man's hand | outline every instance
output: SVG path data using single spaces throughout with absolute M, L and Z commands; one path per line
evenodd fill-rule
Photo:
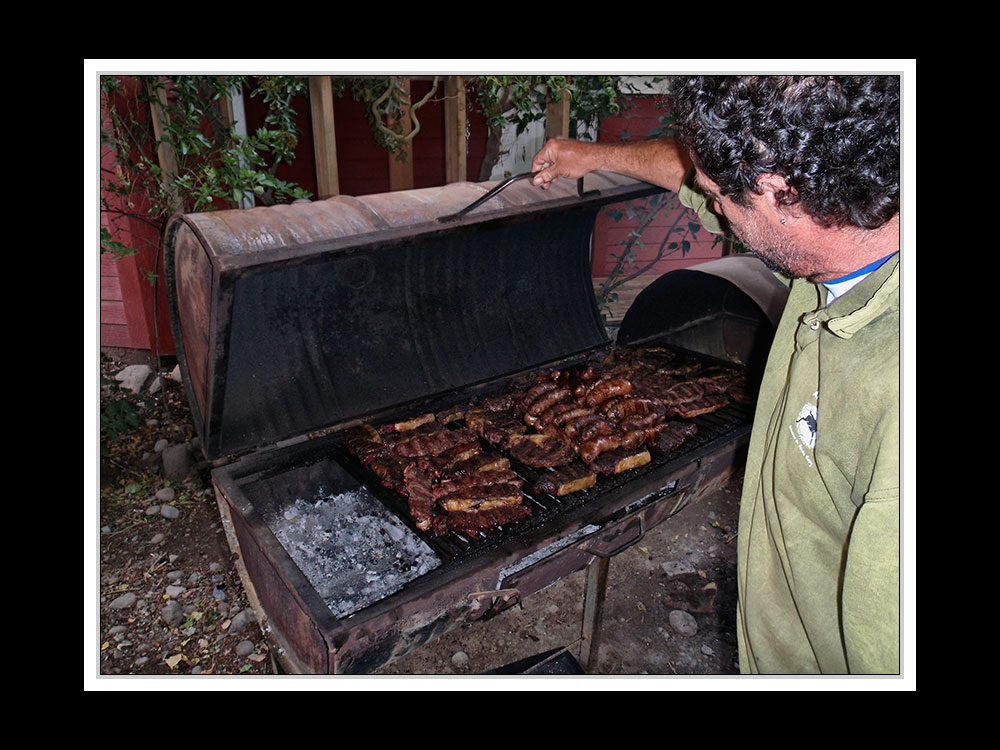
M 594 144 L 565 138 L 555 138 L 548 141 L 533 159 L 531 171 L 539 173 L 531 180 L 533 184 L 547 190 L 557 178 L 577 179 L 594 170 L 588 158 Z
M 686 151 L 672 138 L 664 138 L 616 143 L 596 143 L 563 138 L 555 138 L 548 141 L 533 159 L 531 171 L 537 173 L 531 181 L 535 185 L 547 190 L 557 178 L 577 179 L 593 171 L 604 170 L 619 173 L 663 187 L 674 192 L 678 191 L 691 161 Z

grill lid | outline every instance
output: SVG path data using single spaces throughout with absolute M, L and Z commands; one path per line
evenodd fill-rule
M 215 458 L 269 445 L 405 403 L 530 368 L 607 343 L 592 289 L 589 254 L 594 219 L 601 205 L 657 193 L 660 189 L 613 174 L 588 176 L 587 192 L 578 195 L 575 184 L 564 182 L 545 192 L 525 183 L 512 186 L 485 205 L 448 224 L 436 219 L 460 211 L 494 185 L 465 183 L 355 198 L 343 196 L 312 203 L 176 216 L 166 232 L 166 278 L 172 325 L 188 396 L 206 455 Z

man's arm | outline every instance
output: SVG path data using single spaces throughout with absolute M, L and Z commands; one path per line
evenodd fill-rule
M 673 138 L 664 138 L 616 143 L 594 143 L 561 138 L 556 138 L 548 141 L 532 160 L 532 171 L 539 172 L 531 181 L 546 190 L 557 178 L 576 179 L 590 172 L 601 170 L 619 173 L 677 192 L 691 164 L 687 151 Z

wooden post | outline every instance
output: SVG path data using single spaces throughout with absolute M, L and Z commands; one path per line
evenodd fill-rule
M 546 140 L 556 137 L 568 137 L 570 122 L 570 93 L 568 89 L 564 89 L 561 94 L 561 99 L 557 102 L 553 100 L 550 93 L 547 106 L 545 136 Z
M 405 161 L 400 161 L 395 154 L 387 152 L 389 161 L 389 191 L 412 189 L 414 184 L 413 175 L 412 148 L 409 142 L 402 146 L 405 153 Z M 412 126 L 409 113 L 409 105 L 403 107 L 400 123 L 403 135 L 409 134 Z M 410 97 L 410 79 L 403 79 L 402 84 L 408 102 Z M 390 127 L 394 123 L 389 123 Z
M 318 198 L 323 199 L 339 194 L 339 182 L 334 117 L 332 84 L 330 76 L 311 76 L 309 80 L 310 90 L 310 100 Z
M 163 174 L 163 181 L 165 189 L 170 197 L 171 209 L 178 213 L 182 207 L 182 203 L 173 186 L 178 170 L 175 151 L 172 143 L 164 140 L 164 136 L 168 122 L 166 111 L 167 101 L 166 82 L 161 79 L 159 86 L 154 86 L 150 81 L 145 81 L 150 98 L 151 117 L 156 141 L 158 162 Z
M 463 76 L 448 76 L 445 83 L 444 122 L 445 148 L 445 181 L 449 183 L 467 180 L 466 104 L 464 81 Z

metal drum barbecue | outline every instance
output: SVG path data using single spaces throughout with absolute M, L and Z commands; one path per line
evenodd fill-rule
M 541 191 L 521 181 L 470 212 L 463 212 L 493 186 L 467 183 L 373 196 L 175 217 L 167 228 L 166 266 L 171 318 L 188 397 L 204 451 L 216 465 L 212 475 L 220 511 L 250 597 L 264 619 L 282 670 L 315 674 L 371 672 L 460 624 L 493 615 L 572 572 L 606 562 L 656 525 L 738 471 L 750 428 L 752 404 L 734 402 L 689 420 L 697 429 L 674 450 L 650 451 L 649 461 L 621 473 L 600 474 L 592 485 L 564 495 L 540 489 L 547 469 L 509 461 L 523 493 L 519 517 L 485 529 L 421 525 L 408 502 L 353 450 L 349 436 L 362 426 L 408 425 L 420 415 L 461 414 L 443 429 L 470 430 L 468 407 L 527 383 L 625 355 L 609 339 L 593 298 L 589 259 L 590 236 L 601 205 L 658 193 L 651 185 L 603 173 L 587 177 L 587 191 L 568 184 Z M 750 352 L 769 342 L 768 307 L 777 290 L 743 294 L 728 272 L 716 275 L 730 301 L 705 311 L 707 339 L 725 342 L 701 351 L 688 333 L 678 355 L 707 366 L 746 367 Z M 620 337 L 635 353 L 654 349 L 686 326 L 671 324 L 653 330 L 627 316 Z

